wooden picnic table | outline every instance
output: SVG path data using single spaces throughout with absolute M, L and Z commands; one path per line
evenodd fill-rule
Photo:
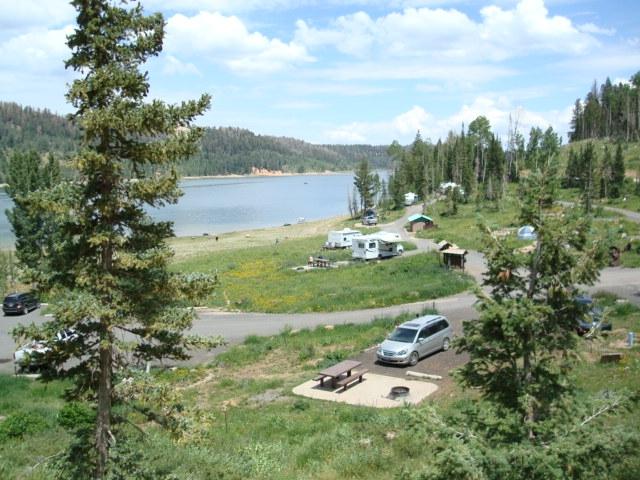
M 308 261 L 308 266 L 313 267 L 326 268 L 330 267 L 331 262 L 330 260 L 323 257 L 315 257 L 315 258 L 311 256 Z
M 342 375 L 346 374 L 347 377 L 351 377 L 353 369 L 357 368 L 363 364 L 359 361 L 351 360 L 345 360 L 338 363 L 319 372 L 319 374 L 316 378 L 320 381 L 320 385 L 323 386 L 325 378 L 328 377 L 331 379 L 333 389 L 336 388 L 336 384 L 338 380 Z

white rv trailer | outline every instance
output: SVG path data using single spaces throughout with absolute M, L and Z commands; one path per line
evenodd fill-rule
M 409 192 L 404 194 L 404 205 L 407 206 L 413 205 L 416 201 L 418 197 L 418 195 L 412 192 Z
M 325 244 L 325 248 L 347 248 L 352 246 L 353 239 L 362 236 L 361 232 L 356 230 L 345 228 L 346 229 L 335 231 L 329 231 L 327 241 Z
M 401 255 L 404 249 L 401 243 L 400 235 L 382 231 L 370 235 L 357 237 L 353 240 L 352 247 L 352 258 L 365 260 L 391 257 Z

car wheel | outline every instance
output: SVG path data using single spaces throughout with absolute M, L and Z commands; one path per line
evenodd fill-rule
M 443 341 L 442 350 L 445 351 L 449 350 L 450 346 L 450 340 L 449 338 L 445 338 Z
M 418 362 L 419 361 L 419 357 L 418 352 L 415 351 L 411 353 L 409 360 L 409 365 L 411 366 L 415 366 Z
M 26 315 L 29 313 L 29 310 L 27 306 L 26 305 L 23 309 L 23 314 Z

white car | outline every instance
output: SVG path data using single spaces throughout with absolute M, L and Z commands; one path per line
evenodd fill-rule
M 43 356 L 51 350 L 45 341 L 32 340 L 32 341 L 22 346 L 13 353 L 14 363 L 14 369 L 17 374 L 26 370 L 33 370 L 45 366 L 46 362 Z
M 16 373 L 26 370 L 34 370 L 46 366 L 47 363 L 45 355 L 52 350 L 48 342 L 43 340 L 32 340 L 15 351 L 13 355 L 14 361 L 14 369 Z M 69 342 L 77 339 L 80 335 L 73 329 L 65 329 L 56 333 L 56 337 L 54 342 Z
M 379 345 L 376 353 L 379 361 L 384 363 L 416 365 L 421 358 L 441 350 L 445 351 L 449 349 L 453 335 L 453 331 L 446 317 L 439 315 L 426 315 L 404 323 L 397 327 L 388 338 Z

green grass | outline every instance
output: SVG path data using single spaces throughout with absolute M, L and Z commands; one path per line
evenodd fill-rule
M 329 251 L 318 250 L 324 241 L 324 236 L 310 238 L 286 240 L 275 245 L 207 253 L 176 261 L 173 266 L 175 271 L 217 273 L 221 284 L 206 304 L 210 306 L 248 311 L 275 312 L 310 312 L 347 310 L 380 307 L 441 297 L 463 291 L 471 285 L 471 280 L 460 273 L 442 270 L 436 254 L 426 254 L 394 258 L 378 262 L 357 262 L 338 268 L 295 271 L 295 267 L 306 265 L 308 257 L 322 255 L 333 261 L 347 260 L 351 258 L 351 250 Z
M 137 433 L 132 446 L 150 478 L 231 479 L 253 478 L 286 480 L 301 479 L 380 479 L 395 478 L 399 470 L 425 465 L 424 445 L 407 433 L 408 408 L 378 409 L 313 400 L 292 395 L 291 389 L 306 379 L 325 362 L 352 355 L 377 342 L 396 324 L 406 319 L 407 315 L 395 318 L 382 318 L 365 325 L 337 325 L 332 329 L 319 328 L 297 332 L 287 329 L 272 337 L 249 337 L 244 343 L 219 356 L 211 366 L 160 372 L 158 378 L 183 388 L 199 379 L 210 378 L 198 387 L 183 389 L 185 406 L 197 404 L 209 417 L 195 419 L 200 423 L 208 422 L 199 435 L 176 441 L 154 426 L 144 424 L 144 435 Z M 35 469 L 30 468 L 65 446 L 69 439 L 53 422 L 64 386 L 58 381 L 45 386 L 29 380 L 0 375 L 2 415 L 39 408 L 49 420 L 45 430 L 19 438 L 9 438 L 0 445 L 0 477 L 4 479 L 52 479 L 52 473 L 45 462 Z M 640 371 L 640 349 L 627 350 L 621 364 L 601 364 L 590 354 L 591 346 L 587 340 L 581 340 L 581 354 L 576 364 L 575 374 L 579 395 L 596 395 L 605 391 L 637 390 Z M 606 307 L 614 323 L 614 332 L 600 341 L 610 344 L 617 342 L 630 327 L 640 332 L 640 309 L 627 303 L 620 303 L 609 294 L 596 294 L 596 301 Z M 432 400 L 444 417 L 475 398 L 475 393 L 455 390 L 453 395 Z M 622 424 L 640 427 L 638 409 L 632 405 L 630 409 L 604 420 L 604 428 Z M 390 431 L 396 436 L 392 441 L 386 437 Z
M 505 197 L 499 204 L 498 208 L 487 205 L 478 205 L 472 202 L 459 205 L 458 213 L 452 217 L 442 214 L 447 209 L 442 201 L 436 203 L 430 207 L 429 215 L 433 218 L 438 228 L 424 230 L 417 233 L 419 238 L 431 238 L 436 241 L 447 240 L 463 248 L 480 251 L 483 249 L 483 238 L 477 224 L 481 221 L 493 230 L 511 229 L 513 234 L 509 236 L 514 248 L 532 243 L 528 241 L 518 241 L 515 237 L 515 230 L 522 225 L 517 222 L 518 206 L 513 194 Z
M 68 437 L 64 430 L 57 426 L 57 413 L 63 405 L 61 398 L 67 383 L 57 381 L 46 384 L 26 378 L 0 375 L 0 416 L 5 417 L 0 423 L 0 479 L 21 478 L 29 472 L 31 467 L 46 457 L 57 453 L 68 443 Z M 28 478 L 51 478 L 39 471 L 33 471 Z

